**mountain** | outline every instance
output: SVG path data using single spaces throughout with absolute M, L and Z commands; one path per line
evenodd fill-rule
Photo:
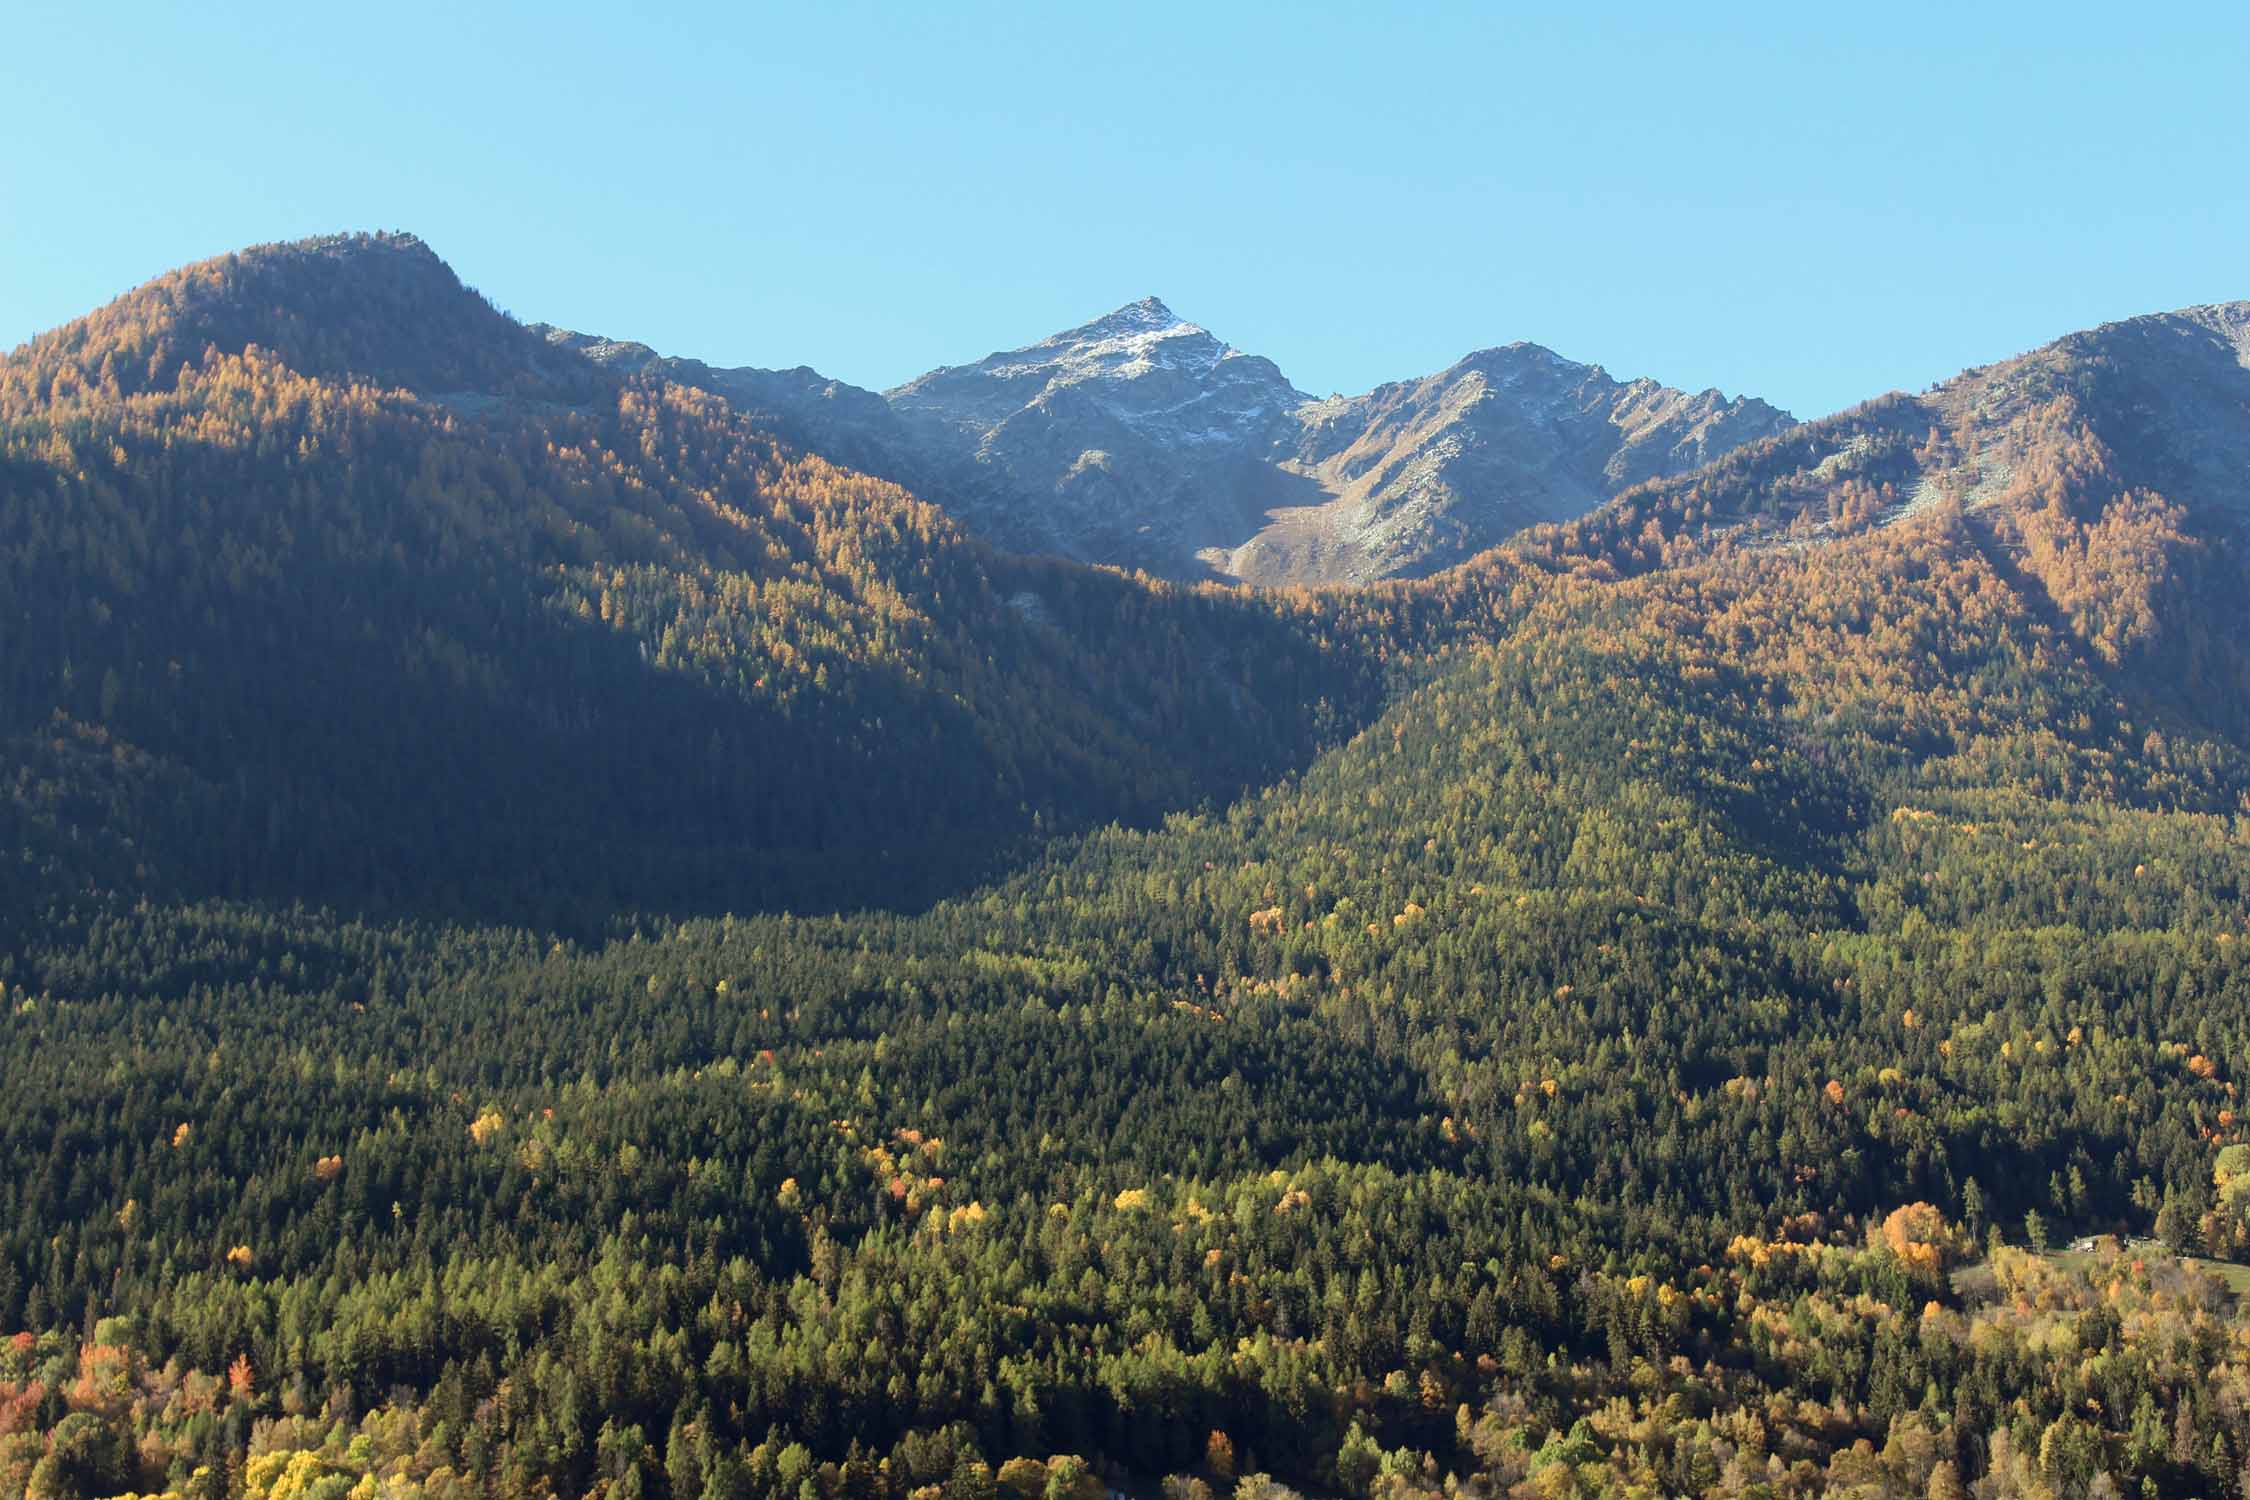
M 1657 477 L 1584 526 L 1610 532 L 1651 520 L 1755 543 L 1786 534 L 1801 542 L 1902 523 L 1944 507 L 1998 519 L 2055 507 L 2093 513 L 2137 490 L 2193 512 L 2201 525 L 2232 526 L 2250 515 L 2250 303 L 2236 302 L 2134 318 L 2069 335 L 2008 361 L 1968 370 L 1920 395 L 1894 393 L 1737 450 L 1698 472 Z
M 1789 428 L 1789 415 L 1753 399 L 1679 392 L 1644 379 L 1625 383 L 1526 343 L 1477 352 L 1441 374 L 1360 395 L 1316 400 L 1295 389 L 1271 361 L 1236 350 L 1151 297 L 1029 346 L 931 372 L 880 396 L 803 371 L 726 370 L 659 356 L 645 346 L 539 327 L 551 341 L 617 369 L 646 370 L 729 397 L 808 449 L 908 486 L 1001 547 L 1144 569 L 1162 576 L 1287 584 L 1422 576 L 1490 547 L 1529 524 L 1575 518 L 1636 481 L 1695 468 L 1733 447 Z
M 251 250 L 177 271 L 0 360 L 0 725 L 7 909 L 20 917 L 96 888 L 310 900 L 368 910 L 455 911 L 566 927 L 646 904 L 715 908 L 921 900 L 980 875 L 1031 838 L 1114 818 L 1141 820 L 1276 774 L 1304 755 L 1367 690 L 1263 605 L 993 554 L 904 490 L 796 450 L 722 399 L 598 364 L 502 317 L 411 236 L 348 236 Z
M 1193 559 L 1255 528 L 1264 511 L 1287 495 L 1265 459 L 1291 430 L 1290 414 L 1305 400 L 1270 361 L 1239 352 L 1150 297 L 1023 349 L 995 354 L 970 365 L 936 370 L 886 394 L 894 409 L 939 449 L 969 454 L 988 479 L 984 489 L 960 507 L 966 522 L 1010 544 L 1185 577 L 1199 571 Z
M 1619 383 L 1597 366 L 1579 365 L 1537 345 L 1519 343 L 1474 353 L 1440 374 L 1301 407 L 1296 449 L 1282 466 L 1314 480 L 1329 501 L 1281 514 L 1223 562 L 1224 571 L 1253 581 L 1426 575 L 1480 551 L 1532 524 L 1573 519 L 1639 480 L 1696 469 L 1730 449 L 1790 428 L 1790 416 L 1753 398 L 1728 399 L 1712 389 L 1692 395 L 1643 379 Z
M 1524 555 L 1627 574 L 1760 550 L 1829 546 L 1866 533 L 1935 526 L 1959 536 L 2106 668 L 2128 672 L 2135 694 L 2159 695 L 2167 710 L 2234 734 L 2250 728 L 2250 364 L 2250 304 L 2236 302 L 2139 317 L 2072 334 L 2015 358 L 1968 371 L 1917 396 L 1899 392 L 1735 450 L 1698 471 L 1650 480 L 1580 520 L 1524 538 Z

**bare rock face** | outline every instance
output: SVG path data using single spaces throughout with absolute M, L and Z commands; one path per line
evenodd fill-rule
M 1527 525 L 1574 518 L 1634 483 L 1695 468 L 1733 447 L 1792 427 L 1789 415 L 1757 400 L 1681 392 L 1645 379 L 1625 382 L 1527 343 L 1479 351 L 1438 375 L 1316 401 L 1295 388 L 1271 361 L 1235 349 L 1150 297 L 1032 345 L 930 373 L 879 396 L 808 371 L 729 370 L 660 357 L 645 347 L 543 328 L 546 337 L 607 365 L 697 385 L 765 415 L 782 436 L 847 465 L 899 482 L 944 505 L 996 545 L 1183 577 L 1277 584 L 1356 581 L 1427 574 L 1496 544 Z
M 1198 574 L 1197 554 L 1236 543 L 1253 531 L 1286 487 L 1269 460 L 1294 430 L 1293 413 L 1307 401 L 1267 359 L 1242 354 L 1150 297 L 1022 350 L 997 353 L 971 365 L 937 370 L 888 393 L 891 406 L 935 448 L 965 455 L 987 481 L 956 504 L 967 523 L 1004 544 L 1178 576 Z
M 1293 581 L 1309 577 L 1373 578 L 1427 574 L 1491 546 L 1528 525 L 1572 519 L 1640 480 L 1695 468 L 1729 449 L 1794 425 L 1789 415 L 1753 398 L 1727 399 L 1714 390 L 1692 395 L 1644 379 L 1619 384 L 1597 366 L 1579 365 L 1537 345 L 1518 343 L 1474 353 L 1440 374 L 1381 387 L 1363 396 L 1309 403 L 1298 411 L 1299 441 L 1283 466 L 1314 481 L 1327 500 L 1306 510 L 1279 517 L 1228 560 L 1227 572 L 1258 581 Z

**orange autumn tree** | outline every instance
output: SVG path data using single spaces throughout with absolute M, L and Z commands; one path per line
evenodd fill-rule
M 1945 1271 L 1953 1247 L 1951 1229 L 1938 1209 L 1924 1201 L 1895 1208 L 1883 1221 L 1881 1231 L 1883 1242 L 1898 1259 L 1917 1275 L 1935 1277 Z

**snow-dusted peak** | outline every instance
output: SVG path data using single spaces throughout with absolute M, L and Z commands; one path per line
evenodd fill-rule
M 1049 344 L 1090 341 L 1162 332 L 1190 326 L 1157 297 L 1149 296 L 1124 305 L 1103 316 L 1077 328 L 1056 334 L 1043 342 Z
M 1201 326 L 1181 318 L 1154 296 L 1130 303 L 1085 324 L 1058 333 L 1025 348 L 991 356 L 979 369 L 1018 379 L 1036 372 L 1063 386 L 1091 380 L 1132 380 L 1152 374 L 1175 372 L 1195 377 L 1207 375 L 1223 361 L 1245 357 Z
M 1062 399 L 1091 398 L 1121 420 L 1138 421 L 1198 407 L 1191 441 L 1206 442 L 1213 431 L 1239 432 L 1286 412 L 1304 399 L 1268 361 L 1241 353 L 1151 296 L 1024 347 L 992 354 L 974 364 L 935 370 L 888 394 L 897 407 L 964 426 L 989 429 L 1013 414 Z

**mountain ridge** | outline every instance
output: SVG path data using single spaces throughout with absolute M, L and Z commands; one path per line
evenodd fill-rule
M 662 360 L 642 346 L 545 329 L 598 361 L 627 363 L 758 404 L 801 441 L 936 499 L 998 545 L 1181 576 L 1274 584 L 1370 581 L 1427 574 L 1477 553 L 1527 525 L 1574 518 L 1641 478 L 1699 465 L 1732 445 L 1787 428 L 1792 417 L 1754 398 L 1679 391 L 1646 378 L 1618 382 L 1604 370 L 1520 341 L 1473 351 L 1437 375 L 1387 383 L 1359 396 L 1311 397 L 1268 359 L 1237 349 L 1151 295 L 1032 343 L 926 373 L 878 394 L 815 375 Z M 1509 395 L 1535 367 L 1568 388 Z

